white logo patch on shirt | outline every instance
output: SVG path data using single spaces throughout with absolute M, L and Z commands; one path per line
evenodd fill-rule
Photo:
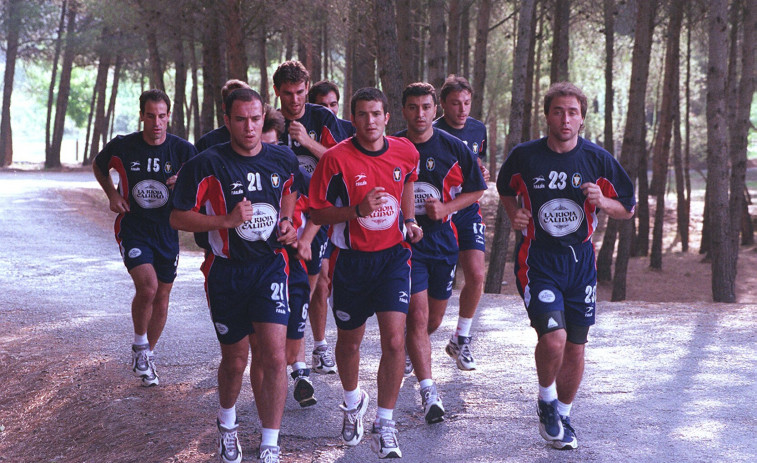
M 267 203 L 253 203 L 253 216 L 251 220 L 247 221 L 236 228 L 238 235 L 242 238 L 248 241 L 265 241 L 270 237 L 277 224 L 278 214 L 274 207 Z
M 578 230 L 584 218 L 584 212 L 582 208 L 573 201 L 565 198 L 558 198 L 549 201 L 542 205 L 538 213 L 539 222 L 542 228 L 550 235 L 556 237 L 566 236 Z
M 433 185 L 426 182 L 415 182 L 414 185 L 415 211 L 416 216 L 426 214 L 426 210 L 425 203 L 428 198 L 435 198 L 441 201 L 441 192 Z
M 360 225 L 369 230 L 385 230 L 395 225 L 396 224 L 399 212 L 399 203 L 396 198 L 390 195 L 385 196 L 386 201 L 383 205 L 374 211 L 367 217 L 357 218 Z
M 159 208 L 163 206 L 168 202 L 169 192 L 166 185 L 156 180 L 149 179 L 138 182 L 132 189 L 132 195 L 139 206 L 145 209 Z

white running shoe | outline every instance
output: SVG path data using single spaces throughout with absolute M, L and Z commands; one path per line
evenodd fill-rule
M 426 422 L 429 424 L 437 423 L 443 421 L 445 412 L 442 403 L 441 399 L 438 394 L 435 383 L 432 385 L 421 389 L 420 392 L 422 400 L 422 405 L 424 409 L 424 414 Z
M 412 375 L 414 368 L 412 364 L 412 362 L 409 356 L 410 355 L 406 353 L 405 358 L 404 372 L 403 374 L 405 378 L 409 377 Z
M 262 446 L 261 444 L 259 454 L 259 461 L 263 463 L 280 463 L 279 455 L 280 451 L 280 446 Z
M 385 419 L 381 419 L 373 423 L 372 434 L 371 448 L 381 459 L 388 458 L 402 458 L 402 453 L 399 447 L 397 428 L 394 421 Z
M 368 394 L 363 390 L 361 390 L 361 400 L 357 406 L 353 409 L 347 409 L 344 403 L 339 406 L 344 413 L 342 433 L 341 433 L 344 443 L 349 446 L 355 446 L 361 441 L 364 432 L 363 421 L 363 417 L 368 408 L 369 398 Z
M 219 420 L 217 418 L 217 426 L 220 434 L 219 439 L 219 448 L 218 452 L 222 463 L 240 463 L 242 459 L 242 450 L 237 435 L 238 424 L 236 424 L 231 428 L 226 428 L 221 425 Z
M 158 385 L 159 381 L 154 363 L 154 355 L 150 354 L 149 344 L 144 344 L 142 345 L 132 345 L 132 362 L 131 364 L 134 375 L 140 377 L 142 381 L 142 386 L 147 387 Z
M 467 371 L 476 370 L 476 363 L 472 356 L 471 343 L 472 337 L 468 336 L 457 336 L 457 343 L 455 340 L 455 335 L 449 341 L 444 351 L 451 357 L 456 360 L 457 365 L 460 370 Z
M 333 374 L 337 372 L 336 365 L 330 346 L 326 345 L 322 345 L 315 348 L 312 352 L 312 368 L 313 372 L 321 374 Z

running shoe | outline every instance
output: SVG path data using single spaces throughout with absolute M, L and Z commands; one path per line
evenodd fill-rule
M 314 396 L 314 388 L 309 376 L 310 372 L 310 369 L 299 369 L 292 372 L 291 376 L 294 380 L 294 385 L 293 394 L 294 398 L 303 408 L 314 405 L 318 402 Z
M 280 451 L 280 446 L 265 446 L 261 445 L 259 451 L 259 461 L 265 463 L 280 463 L 279 455 Z
M 564 431 L 561 420 L 556 408 L 557 404 L 557 399 L 551 402 L 546 402 L 540 399 L 539 398 L 537 411 L 539 418 L 539 430 L 542 437 L 548 441 L 559 441 L 563 439 L 564 435 Z
M 557 449 L 564 450 L 575 449 L 578 447 L 576 434 L 574 428 L 570 425 L 570 416 L 560 416 L 564 432 L 563 438 L 560 440 L 556 440 L 552 441 L 552 446 Z
M 217 426 L 220 434 L 219 439 L 219 448 L 218 452 L 222 463 L 239 463 L 242 459 L 242 454 L 241 447 L 237 435 L 238 424 L 236 424 L 231 428 L 226 428 L 220 424 L 220 422 L 217 418 Z
M 313 372 L 321 374 L 333 374 L 337 372 L 336 365 L 330 346 L 326 345 L 322 345 L 315 348 L 312 352 L 312 368 Z
M 394 421 L 385 419 L 380 419 L 372 425 L 372 435 L 371 448 L 381 459 L 388 458 L 402 458 L 402 453 L 399 447 L 397 428 Z
M 471 344 L 472 337 L 468 336 L 457 336 L 457 341 L 456 343 L 454 335 L 449 341 L 444 351 L 451 357 L 456 360 L 457 365 L 460 370 L 467 371 L 475 370 L 477 367 L 472 355 Z
M 148 373 L 141 376 L 142 386 L 145 387 L 157 386 L 159 384 L 159 380 L 156 369 L 155 364 L 155 358 L 154 354 L 148 354 Z
M 410 377 L 412 374 L 414 369 L 409 354 L 406 353 L 405 358 L 404 373 L 403 372 L 405 378 Z
M 435 383 L 432 385 L 421 389 L 420 392 L 422 400 L 422 405 L 424 409 L 425 420 L 429 424 L 437 423 L 443 421 L 445 412 L 442 403 L 441 399 L 438 394 Z
M 342 433 L 341 433 L 344 443 L 349 446 L 355 446 L 361 441 L 364 432 L 363 421 L 363 417 L 368 407 L 369 397 L 365 391 L 361 389 L 361 400 L 357 406 L 353 409 L 347 409 L 344 403 L 339 406 L 344 413 Z
M 140 377 L 149 373 L 148 357 L 149 351 L 149 344 L 144 344 L 140 345 L 132 344 L 132 361 L 131 366 L 135 376 Z

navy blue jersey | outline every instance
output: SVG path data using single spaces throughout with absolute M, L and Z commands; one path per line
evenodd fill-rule
M 195 155 L 196 151 L 192 144 L 183 139 L 167 133 L 165 142 L 156 146 L 148 144 L 143 138 L 141 131 L 127 135 L 114 137 L 93 160 L 100 170 L 107 175 L 110 169 L 115 169 L 119 176 L 118 191 L 129 204 L 130 212 L 125 213 L 133 217 L 157 223 L 168 224 L 171 207 L 170 201 L 172 193 L 166 184 L 167 179 L 177 174 L 182 165 Z
M 306 103 L 304 112 L 302 117 L 297 119 L 306 129 L 310 138 L 321 144 L 327 148 L 334 146 L 348 136 L 343 134 L 337 119 L 331 111 L 320 105 Z M 290 147 L 297 157 L 299 164 L 310 174 L 312 174 L 318 162 L 318 158 L 296 141 L 291 139 L 289 135 L 289 126 L 292 121 L 286 120 L 285 129 L 280 136 L 279 141 L 279 145 L 284 145 Z
M 228 142 L 230 141 L 230 133 L 225 125 L 204 134 L 195 144 L 198 153 L 203 151 L 208 148 L 215 145 Z
M 283 246 L 277 240 L 280 205 L 281 198 L 301 188 L 302 179 L 295 156 L 288 148 L 263 143 L 260 152 L 254 156 L 241 156 L 233 150 L 230 143 L 224 143 L 210 148 L 185 165 L 181 171 L 175 187 L 174 208 L 181 210 L 199 211 L 204 205 L 206 215 L 227 215 L 245 197 L 253 204 L 253 219 L 233 229 L 214 230 L 207 233 L 212 253 L 217 256 L 237 261 L 245 261 L 270 254 Z
M 487 134 L 485 125 L 481 122 L 471 117 L 468 117 L 464 126 L 462 129 L 457 129 L 448 125 L 444 117 L 442 117 L 433 122 L 434 127 L 438 128 L 462 140 L 468 147 L 475 154 L 482 160 L 486 159 L 487 143 Z
M 440 221 L 431 220 L 426 214 L 425 203 L 426 199 L 433 197 L 444 203 L 449 202 L 461 193 L 473 192 L 487 189 L 476 159 L 472 152 L 457 138 L 439 129 L 433 128 L 433 133 L 430 139 L 423 143 L 414 144 L 420 155 L 418 178 L 414 184 L 415 212 L 418 224 L 425 229 L 431 230 L 440 226 L 445 223 L 449 226 L 449 216 Z M 395 135 L 407 138 L 407 129 Z
M 348 138 L 355 135 L 355 129 L 350 120 L 347 120 L 338 118 L 337 121 L 338 121 L 343 138 Z
M 580 137 L 575 148 L 567 153 L 557 153 L 548 148 L 546 137 L 517 145 L 512 151 L 503 165 L 497 178 L 498 193 L 503 196 L 522 196 L 524 208 L 529 209 L 533 218 L 522 234 L 528 240 L 536 240 L 543 246 L 572 246 L 589 240 L 597 225 L 597 208 L 588 202 L 580 187 L 583 183 L 591 182 L 600 186 L 604 196 L 618 200 L 630 212 L 635 206 L 633 184 L 616 159 L 601 147 Z

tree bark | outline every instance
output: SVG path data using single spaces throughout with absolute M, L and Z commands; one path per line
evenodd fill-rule
M 460 72 L 465 76 L 470 76 L 470 55 L 469 51 L 470 45 L 469 43 L 470 39 L 470 7 L 472 3 L 472 0 L 466 2 L 462 9 L 460 16 L 459 59 L 459 64 Z
M 83 162 L 88 162 L 89 158 L 94 158 L 94 155 L 99 152 L 100 142 L 105 124 L 105 104 L 108 75 L 111 59 L 111 50 L 106 42 L 108 38 L 107 32 L 105 29 L 102 34 L 102 40 L 100 48 L 100 57 L 94 90 L 96 97 L 95 114 L 90 147 L 90 156 L 85 156 Z
M 149 75 L 150 87 L 156 89 L 165 90 L 165 85 L 163 75 L 163 67 L 158 46 L 156 33 L 154 29 L 148 26 L 148 29 L 146 35 L 149 57 L 150 73 Z
M 50 151 L 46 155 L 45 168 L 51 168 L 60 167 L 61 148 L 66 114 L 70 91 L 70 84 L 73 62 L 75 55 L 75 51 L 76 19 L 78 6 L 76 2 L 70 2 L 67 14 L 66 41 L 63 57 L 61 73 L 58 94 L 56 102 L 56 112 L 54 121 L 53 132 Z
M 121 69 L 123 64 L 123 60 L 122 55 L 118 54 L 115 62 L 113 74 L 114 75 L 109 102 L 108 109 L 106 113 L 104 130 L 102 134 L 103 147 L 107 142 L 108 140 L 112 138 L 112 128 L 113 124 L 112 121 L 115 114 L 115 105 L 118 93 L 118 88 L 120 80 Z
M 54 93 L 57 77 L 58 63 L 61 51 L 65 26 L 67 0 L 63 0 L 61 8 L 61 12 L 55 46 L 50 84 L 48 92 L 47 109 L 45 136 L 45 153 L 49 152 L 51 143 L 52 109 L 53 107 Z
M 460 74 L 460 54 L 461 10 L 462 6 L 460 0 L 449 0 L 448 26 L 447 43 L 447 74 Z
M 526 89 L 526 79 L 530 37 L 532 30 L 531 23 L 534 19 L 534 13 L 536 0 L 522 0 L 519 18 L 517 40 L 513 64 L 513 79 L 509 127 L 509 132 L 506 138 L 504 152 L 509 153 L 513 147 L 529 135 L 522 132 L 524 115 L 523 111 Z M 486 277 L 484 291 L 488 293 L 500 293 L 504 271 L 511 225 L 500 201 L 498 206 L 489 265 Z
M 396 5 L 396 14 L 398 41 L 405 46 L 399 47 L 400 62 L 402 70 L 403 82 L 408 83 L 417 81 L 414 70 L 417 57 L 415 53 L 416 48 L 415 43 L 414 31 L 415 27 L 412 23 L 413 16 L 412 13 L 412 0 L 397 0 Z
M 12 132 L 10 108 L 14 82 L 16 60 L 18 52 L 19 40 L 22 19 L 21 10 L 21 0 L 9 0 L 6 4 L 5 19 L 5 23 L 7 34 L 7 40 L 2 107 L 0 119 L 0 167 L 11 165 L 13 158 L 13 151 Z
M 389 102 L 389 113 L 395 117 L 390 117 L 386 133 L 394 133 L 400 130 L 406 125 L 401 115 L 401 100 L 403 88 L 402 76 L 398 48 L 395 12 L 395 0 L 374 0 L 374 13 L 376 20 L 376 38 L 378 57 L 378 68 L 383 90 Z
M 270 102 L 269 87 L 269 79 L 267 69 L 268 63 L 266 41 L 267 35 L 263 27 L 260 27 L 260 34 L 257 39 L 258 55 L 258 67 L 260 68 L 261 96 L 265 102 Z
M 352 0 L 352 4 L 350 20 L 350 33 L 353 44 L 352 77 L 351 82 L 353 93 L 361 88 L 368 87 L 376 87 L 377 83 L 375 71 L 376 67 L 375 36 L 374 21 L 369 21 L 366 13 L 366 9 L 360 0 Z
M 187 69 L 185 57 L 183 35 L 180 30 L 174 38 L 175 87 L 175 92 L 172 106 L 171 123 L 171 133 L 185 139 L 188 137 L 187 130 L 185 123 L 185 115 L 184 110 L 186 97 Z
M 552 56 L 550 77 L 551 83 L 569 80 L 569 74 L 568 63 L 570 50 L 569 37 L 570 13 L 570 0 L 555 0 L 555 10 L 553 26 L 553 31 Z
M 190 42 L 193 45 L 190 47 L 192 72 L 192 86 L 191 95 L 190 112 L 194 121 L 192 125 L 193 133 L 195 142 L 199 140 L 203 134 L 203 125 L 200 114 L 199 90 L 198 73 L 198 67 L 196 49 L 194 45 L 195 41 L 194 28 L 191 32 L 192 41 Z M 188 121 L 188 126 L 190 125 Z
M 224 28 L 225 33 L 228 69 L 229 78 L 234 78 L 247 82 L 247 70 L 248 66 L 244 40 L 244 34 L 242 22 L 241 0 L 225 0 L 224 10 L 226 19 Z
M 637 180 L 639 159 L 646 150 L 645 133 L 645 120 L 644 116 L 646 88 L 649 72 L 649 63 L 651 52 L 655 14 L 657 7 L 657 0 L 640 0 L 638 4 L 632 61 L 631 81 L 629 92 L 629 100 L 620 161 L 633 183 Z M 619 238 L 611 300 L 616 301 L 626 300 L 626 287 L 627 269 L 630 256 L 633 237 L 633 220 L 619 222 L 618 227 Z
M 221 78 L 221 67 L 220 58 L 221 54 L 218 30 L 219 27 L 217 15 L 210 15 L 206 25 L 205 35 L 202 42 L 202 47 L 203 57 L 202 61 L 203 71 L 203 97 L 201 115 L 201 121 L 202 133 L 207 132 L 218 126 L 222 125 L 222 115 L 218 100 L 221 98 L 220 93 L 220 88 L 217 83 Z
M 470 116 L 479 120 L 483 120 L 483 106 L 486 76 L 489 21 L 491 14 L 492 0 L 480 0 L 477 22 L 474 68 L 473 90 L 471 110 Z
M 441 88 L 446 77 L 445 70 L 445 47 L 446 27 L 444 19 L 445 0 L 429 0 L 429 8 L 430 26 L 429 35 L 428 60 L 427 64 L 428 70 L 428 81 L 437 89 Z

